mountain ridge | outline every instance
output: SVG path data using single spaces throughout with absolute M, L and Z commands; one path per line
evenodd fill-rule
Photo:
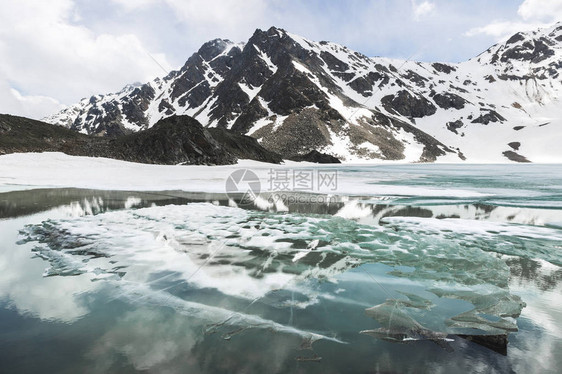
M 555 152 L 560 125 L 559 93 L 562 88 L 558 73 L 562 65 L 562 23 L 548 29 L 516 34 L 504 42 L 495 45 L 468 61 L 456 64 L 438 62 L 426 63 L 367 56 L 332 42 L 314 42 L 275 27 L 264 31 L 258 29 L 246 43 L 234 43 L 226 39 L 216 39 L 206 43 L 186 61 L 182 68 L 141 86 L 131 86 L 116 94 L 96 95 L 47 118 L 47 122 L 63 125 L 77 131 L 105 136 L 120 135 L 151 127 L 158 120 L 174 114 L 191 115 L 207 127 L 223 127 L 255 138 L 266 148 L 290 159 L 318 150 L 346 161 L 399 160 L 410 162 L 437 161 L 501 162 L 526 159 L 539 162 L 562 160 L 562 154 Z M 520 143 L 519 149 L 512 149 L 510 143 Z
M 261 147 L 255 139 L 223 129 L 206 129 L 196 120 L 187 116 L 172 116 L 161 120 L 149 129 L 118 137 L 99 137 L 78 133 L 61 126 L 52 125 L 23 117 L 0 114 L 0 154 L 31 152 L 61 152 L 75 156 L 101 157 L 148 164 L 226 165 L 234 164 L 240 159 L 250 159 L 263 162 L 278 163 L 282 161 L 280 156 Z

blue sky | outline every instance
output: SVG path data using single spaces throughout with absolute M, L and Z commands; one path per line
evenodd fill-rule
M 248 39 L 256 28 L 266 29 L 274 25 L 314 40 L 328 40 L 340 43 L 370 56 L 382 56 L 407 58 L 413 55 L 418 59 L 426 61 L 438 60 L 456 62 L 465 60 L 487 48 L 498 39 L 493 35 L 485 34 L 466 36 L 466 32 L 475 27 L 484 26 L 496 20 L 516 19 L 520 1 L 479 0 L 465 1 L 445 0 L 425 1 L 434 7 L 426 13 L 419 16 L 414 15 L 415 4 L 421 5 L 424 1 L 398 0 L 305 1 L 299 0 L 267 1 L 265 7 L 256 16 L 242 17 L 241 22 L 231 25 L 190 19 L 175 11 L 174 7 L 159 1 L 147 1 L 135 7 L 122 6 L 125 1 L 101 1 L 77 0 L 76 4 L 82 17 L 79 22 L 98 32 L 127 33 L 132 32 L 141 36 L 149 48 L 156 50 L 165 50 L 169 59 L 176 65 L 180 64 L 205 41 L 217 37 L 240 41 Z
M 459 62 L 471 58 L 512 33 L 551 24 L 562 19 L 562 0 L 351 0 L 347 1 L 315 0 L 82 0 L 2 0 L 0 9 L 0 111 L 39 118 L 89 95 L 116 91 L 128 83 L 146 81 L 164 73 L 154 59 L 167 69 L 177 68 L 206 41 L 219 37 L 239 41 L 246 41 L 256 28 L 266 29 L 274 25 L 313 40 L 331 40 L 370 56 L 380 56 L 427 61 Z

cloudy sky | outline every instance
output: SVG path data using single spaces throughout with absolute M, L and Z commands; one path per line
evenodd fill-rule
M 313 40 L 331 40 L 370 56 L 383 56 L 417 60 L 459 62 L 474 56 L 513 32 L 549 25 L 562 19 L 562 0 L 255 0 L 0 0 L 0 112 L 26 116 L 39 119 L 92 94 L 119 91 L 126 83 L 145 82 L 157 76 L 163 76 L 167 70 L 179 68 L 203 42 L 219 37 L 239 41 L 246 41 L 256 28 L 266 29 L 274 25 Z

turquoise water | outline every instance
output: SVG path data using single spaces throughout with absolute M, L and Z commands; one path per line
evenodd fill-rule
M 542 165 L 477 166 L 409 165 L 405 166 L 339 167 L 339 196 L 323 205 L 299 196 L 298 203 L 284 201 L 288 211 L 276 211 L 275 207 L 237 206 L 225 196 L 174 191 L 145 193 L 64 189 L 36 190 L 0 193 L 0 368 L 1 372 L 162 372 L 179 373 L 266 372 L 429 372 L 528 373 L 557 372 L 562 362 L 562 167 Z M 355 180 L 364 190 L 346 190 Z

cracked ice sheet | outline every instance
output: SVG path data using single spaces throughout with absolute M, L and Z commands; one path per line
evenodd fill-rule
M 462 322 L 449 322 L 451 328 L 476 328 L 481 331 L 494 331 L 499 327 L 510 331 L 516 328 L 512 316 L 516 318 L 524 304 L 508 290 L 509 269 L 505 262 L 486 247 L 489 238 L 472 240 L 465 233 L 453 237 L 448 233 L 437 235 L 406 223 L 396 232 L 394 227 L 371 227 L 338 217 L 314 216 L 257 212 L 203 203 L 178 206 L 155 207 L 106 213 L 69 220 L 46 221 L 40 225 L 28 226 L 23 234 L 28 240 L 40 242 L 34 251 L 51 265 L 44 274 L 49 276 L 89 274 L 100 280 L 137 285 L 143 298 L 143 289 L 150 290 L 165 278 L 166 282 L 180 282 L 196 289 L 214 289 L 223 294 L 251 302 L 281 290 L 293 292 L 298 299 L 286 300 L 276 298 L 262 300 L 272 306 L 306 308 L 319 302 L 319 298 L 334 299 L 334 295 L 328 295 L 318 291 L 318 282 L 338 282 L 339 276 L 362 264 L 379 263 L 389 267 L 388 277 L 400 279 L 407 279 L 439 297 L 465 300 L 473 305 L 456 318 Z M 494 316 L 494 320 L 480 319 L 478 312 Z
M 450 239 L 457 240 L 464 245 L 479 245 L 484 251 L 547 261 L 558 266 L 562 266 L 562 262 L 559 255 L 559 250 L 562 246 L 562 231 L 556 228 L 541 227 L 509 223 L 458 219 L 447 219 L 404 217 L 387 217 L 382 219 L 382 222 L 399 231 L 407 231 L 436 236 L 444 240 Z

